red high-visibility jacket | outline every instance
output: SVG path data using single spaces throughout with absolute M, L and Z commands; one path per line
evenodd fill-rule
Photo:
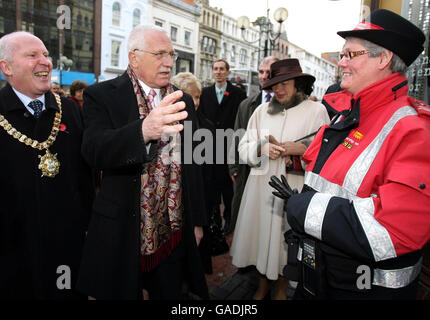
M 292 196 L 288 202 L 287 210 L 289 223 L 296 231 L 308 234 L 360 261 L 376 262 L 394 258 L 419 250 L 427 243 L 430 237 L 430 108 L 422 102 L 407 96 L 408 87 L 406 78 L 396 73 L 369 86 L 355 95 L 346 97 L 353 102 L 351 111 L 336 123 L 321 129 L 302 158 L 306 164 L 305 184 L 315 190 Z M 345 92 L 331 94 L 331 100 L 345 104 Z

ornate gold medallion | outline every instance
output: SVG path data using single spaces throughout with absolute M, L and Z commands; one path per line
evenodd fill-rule
M 52 178 L 56 176 L 59 172 L 60 163 L 57 158 L 57 154 L 51 154 L 47 148 L 44 156 L 38 155 L 39 159 L 40 157 L 40 162 L 38 167 L 42 172 L 42 177 L 44 176 Z
M 50 134 L 44 142 L 40 142 L 29 137 L 22 133 L 12 126 L 4 116 L 0 114 L 0 126 L 11 136 L 18 141 L 32 148 L 40 150 L 46 150 L 45 155 L 37 155 L 41 159 L 38 167 L 42 172 L 42 177 L 44 176 L 52 178 L 56 176 L 59 171 L 60 163 L 55 155 L 51 154 L 48 149 L 55 141 L 58 133 L 61 122 L 62 114 L 61 100 L 60 95 L 54 94 L 58 105 L 59 111 L 55 114 L 53 126 Z

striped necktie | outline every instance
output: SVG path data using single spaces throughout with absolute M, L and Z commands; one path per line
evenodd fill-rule
M 155 102 L 154 100 L 156 96 L 156 94 L 155 90 L 151 89 L 148 94 L 147 99 L 148 97 L 148 101 L 150 108 L 151 111 L 154 107 L 155 109 Z

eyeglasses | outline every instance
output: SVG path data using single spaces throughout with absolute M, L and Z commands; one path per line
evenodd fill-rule
M 363 54 L 367 54 L 370 52 L 367 50 L 361 50 L 359 51 L 349 51 L 342 53 L 339 54 L 341 61 L 345 56 L 346 58 L 346 59 L 350 60 L 358 56 L 365 55 Z
M 167 52 L 165 51 L 153 52 L 140 49 L 135 49 L 132 51 L 138 51 L 148 53 L 153 55 L 158 59 L 160 59 L 168 57 L 172 58 L 173 61 L 176 61 L 178 57 L 178 54 L 175 52 Z

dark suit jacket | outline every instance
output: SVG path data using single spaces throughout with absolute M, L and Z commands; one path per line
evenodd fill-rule
M 84 156 L 93 167 L 104 171 L 100 191 L 95 201 L 82 261 L 78 287 L 83 293 L 101 299 L 137 299 L 141 297 L 141 286 L 139 279 L 141 269 L 140 240 L 140 199 L 142 164 L 152 160 L 156 151 L 156 144 L 152 145 L 148 155 L 141 129 L 142 121 L 139 117 L 137 102 L 129 76 L 125 73 L 120 77 L 94 85 L 84 91 L 84 118 L 86 127 L 82 151 Z M 182 175 L 185 227 L 182 240 L 185 244 L 187 256 L 187 274 L 190 278 L 191 290 L 204 298 L 208 297 L 207 288 L 193 233 L 193 226 L 205 224 L 205 213 L 204 200 L 199 191 L 204 190 L 200 168 L 195 164 L 182 164 Z M 188 119 L 192 122 L 194 131 L 197 119 L 190 95 L 184 95 L 183 99 L 187 104 Z M 189 141 L 184 144 L 182 131 L 182 147 L 190 147 Z
M 205 117 L 215 124 L 215 129 L 233 129 L 239 105 L 246 97 L 246 93 L 238 87 L 234 86 L 228 81 L 226 91 L 229 94 L 225 94 L 220 105 L 218 102 L 215 89 L 215 85 L 210 86 L 203 89 L 200 99 L 200 106 L 197 111 L 202 113 Z M 227 172 L 227 166 L 226 168 L 228 151 L 229 150 L 228 137 L 221 140 L 214 139 L 215 142 L 214 147 L 214 160 L 221 158 L 217 154 L 217 150 L 221 150 L 219 148 L 223 147 L 223 165 L 221 170 Z
M 234 86 L 228 81 L 226 91 L 228 95 L 225 94 L 220 105 L 218 102 L 215 89 L 215 85 L 203 88 L 200 100 L 200 106 L 198 110 L 203 113 L 206 117 L 208 119 L 214 123 L 217 129 L 226 129 L 230 128 L 233 129 L 237 112 L 240 102 L 246 98 L 246 93 L 238 87 Z
M 57 273 L 57 267 L 64 265 L 70 267 L 72 288 L 75 286 L 85 233 L 89 217 L 93 194 L 90 169 L 81 156 L 81 146 L 83 127 L 80 111 L 69 99 L 62 98 L 62 122 L 67 128 L 58 133 L 56 140 L 49 149 L 51 153 L 56 154 L 60 163 L 59 174 L 53 178 L 41 177 L 41 172 L 38 168 L 39 160 L 38 155 L 42 155 L 46 152 L 37 150 L 17 141 L 0 128 L 0 145 L 2 150 L 0 161 L 0 298 L 57 299 L 78 297 L 73 290 L 58 290 L 57 285 L 57 278 L 65 272 Z M 19 131 L 40 142 L 45 141 L 51 132 L 56 111 L 59 110 L 54 95 L 48 91 L 45 95 L 46 109 L 37 121 L 27 110 L 8 83 L 0 92 L 0 113 Z

